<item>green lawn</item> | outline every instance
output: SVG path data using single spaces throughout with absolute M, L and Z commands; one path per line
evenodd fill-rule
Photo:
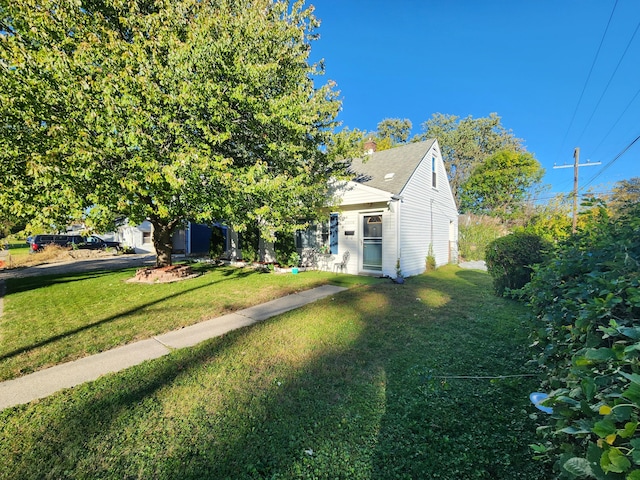
M 173 283 L 152 285 L 125 282 L 134 275 L 135 269 L 114 272 L 102 271 L 80 274 L 33 277 L 8 280 L 3 319 L 0 323 L 0 380 L 10 379 L 48 366 L 92 354 L 238 310 L 332 281 L 366 282 L 374 279 L 332 274 L 327 272 L 309 272 L 302 275 L 261 274 L 252 269 L 212 268 L 201 265 L 202 275 L 196 279 Z
M 30 251 L 29 245 L 26 244 L 26 242 L 18 242 L 16 243 L 9 243 L 8 246 L 10 253 L 13 257 L 18 257 L 28 255 Z
M 364 285 L 258 324 L 144 364 L 36 402 L 0 411 L 0 478 L 56 478 L 259 479 L 328 478 L 361 479 L 542 479 L 551 477 L 531 456 L 528 445 L 536 441 L 532 406 L 527 395 L 536 388 L 539 379 L 526 376 L 499 379 L 453 378 L 528 374 L 526 313 L 520 304 L 491 296 L 490 278 L 484 273 L 447 267 L 397 286 L 387 281 Z M 209 296 L 212 303 L 237 307 L 250 295 L 241 282 L 303 282 L 309 286 L 327 278 L 306 273 L 297 276 L 251 275 L 229 272 L 207 285 L 191 292 Z M 40 295 L 50 288 L 84 289 L 85 277 L 54 281 L 35 290 Z M 131 310 L 156 309 L 153 318 L 165 309 L 157 298 Z M 97 275 L 102 284 L 120 283 L 125 273 Z M 218 289 L 230 291 L 226 284 L 242 284 L 235 297 L 215 296 Z M 9 294 L 9 307 L 17 296 L 33 292 L 22 282 L 21 293 Z M 190 317 L 195 297 L 180 312 L 180 318 Z M 163 296 L 184 299 L 188 296 L 166 289 Z M 146 285 L 147 297 L 160 288 Z M 64 323 L 60 314 L 51 324 Z

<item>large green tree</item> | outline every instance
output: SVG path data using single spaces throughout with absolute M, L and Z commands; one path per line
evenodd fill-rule
M 327 145 L 327 154 L 337 160 L 342 160 L 362 157 L 364 150 L 364 145 L 366 137 L 366 132 L 357 129 L 351 129 L 346 127 L 332 134 Z
M 241 230 L 249 225 L 258 225 L 265 235 L 294 230 L 300 220 L 312 217 L 328 196 L 327 181 L 341 165 L 321 147 L 326 144 L 340 105 L 331 82 L 318 87 L 313 83 L 322 72 L 322 64 L 310 64 L 309 52 L 318 22 L 302 2 L 263 0 L 0 0 L 0 211 L 59 225 L 93 205 L 127 217 L 134 222 L 149 219 L 154 227 L 154 241 L 159 265 L 171 264 L 171 233 L 186 220 L 205 221 L 222 218 Z
M 502 126 L 500 117 L 492 112 L 488 117 L 476 118 L 469 116 L 463 118 L 453 115 L 437 113 L 428 120 L 422 124 L 423 132 L 415 137 L 413 141 L 434 138 L 438 140 L 449 177 L 452 190 L 458 204 L 462 193 L 462 187 L 476 167 L 492 154 L 502 150 L 524 151 L 521 140 L 515 137 L 513 133 Z
M 491 155 L 475 167 L 469 177 L 461 187 L 462 194 L 460 204 L 461 210 L 468 211 L 478 214 L 486 214 L 504 219 L 512 218 L 521 212 L 532 188 L 539 184 L 544 174 L 544 170 L 536 159 L 529 153 L 519 152 L 511 150 L 504 150 Z
M 609 201 L 609 205 L 617 211 L 623 210 L 638 204 L 640 204 L 640 177 L 634 177 L 616 182 L 612 190 Z
M 376 138 L 377 146 L 377 150 L 384 150 L 407 142 L 411 133 L 412 123 L 409 119 L 387 118 L 379 122 L 377 126 Z

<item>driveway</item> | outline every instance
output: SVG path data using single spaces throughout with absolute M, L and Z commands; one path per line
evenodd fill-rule
M 487 271 L 487 267 L 485 261 L 481 260 L 479 261 L 473 261 L 463 262 L 459 263 L 459 267 L 466 269 L 471 269 Z

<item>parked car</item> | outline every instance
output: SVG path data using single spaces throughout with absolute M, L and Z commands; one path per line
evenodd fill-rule
M 42 249 L 47 245 L 54 244 L 64 247 L 74 247 L 80 249 L 101 249 L 114 248 L 117 250 L 121 250 L 121 245 L 119 242 L 107 241 L 95 235 L 92 235 L 88 237 L 77 235 L 36 235 L 31 241 L 30 246 L 32 252 L 36 252 Z
M 60 235 L 47 234 L 43 235 L 36 235 L 31 239 L 30 248 L 32 252 L 36 252 L 42 249 L 47 245 L 52 244 L 58 245 L 64 247 L 68 247 L 74 245 L 79 245 L 85 242 L 85 238 L 79 235 Z
M 95 235 L 90 235 L 92 236 L 86 237 L 85 242 L 79 245 L 78 248 L 91 249 L 101 249 L 114 248 L 117 250 L 121 250 L 121 244 L 116 241 L 107 241 Z

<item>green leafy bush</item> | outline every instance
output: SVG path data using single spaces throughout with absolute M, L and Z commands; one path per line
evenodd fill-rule
M 504 295 L 507 289 L 513 290 L 521 288 L 531 280 L 532 266 L 543 261 L 551 246 L 550 242 L 537 235 L 523 232 L 517 232 L 497 239 L 489 244 L 485 253 L 488 273 L 492 276 L 495 290 L 498 295 Z
M 459 255 L 465 260 L 484 260 L 485 251 L 489 243 L 498 238 L 505 235 L 506 231 L 504 226 L 500 224 L 498 219 L 490 217 L 467 214 L 460 220 L 458 230 L 458 243 Z
M 260 237 L 258 227 L 248 227 L 246 230 L 239 233 L 239 241 L 241 248 L 242 259 L 249 263 L 259 261 L 259 245 Z
M 554 243 L 568 238 L 571 234 L 572 229 L 571 206 L 568 202 L 570 197 L 559 196 L 548 203 L 549 204 L 535 206 L 530 216 L 524 219 L 524 225 L 517 227 L 512 231 L 522 231 L 529 233 L 536 234 Z
M 433 244 L 429 244 L 428 252 L 425 261 L 426 271 L 431 271 L 435 270 L 437 265 L 435 255 L 433 249 Z
M 544 418 L 541 428 L 542 442 L 534 447 L 538 457 L 553 463 L 559 478 L 640 479 L 640 433 L 637 429 L 640 418 L 640 205 L 616 219 L 608 218 L 605 207 L 596 205 L 586 218 L 583 230 L 560 245 L 556 257 L 536 270 L 531 281 L 524 289 L 536 316 L 535 344 L 539 349 L 537 360 L 546 375 L 540 389 L 549 393 L 547 404 L 553 408 L 553 414 Z
M 221 227 L 217 226 L 213 226 L 211 230 L 210 249 L 210 256 L 213 258 L 218 258 L 222 256 L 225 252 L 225 248 L 226 246 L 225 241 L 225 237 Z
M 276 262 L 285 267 L 290 267 L 297 266 L 300 260 L 300 257 L 296 249 L 295 239 L 294 235 L 288 233 L 284 233 L 277 236 L 274 246 L 276 257 Z

